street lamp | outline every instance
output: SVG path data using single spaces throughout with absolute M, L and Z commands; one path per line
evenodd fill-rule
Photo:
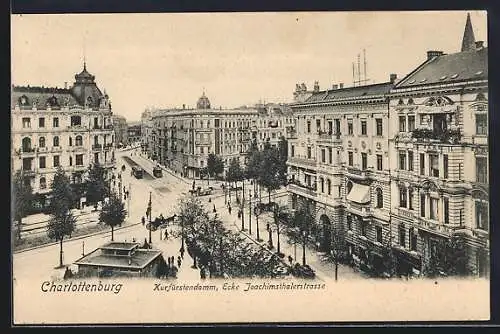
M 127 216 L 130 217 L 130 199 L 131 187 L 131 183 L 129 182 L 128 192 L 128 196 L 127 197 L 128 201 L 127 206 L 128 204 L 127 212 Z
M 252 227 L 251 221 L 252 213 L 251 211 L 252 203 L 251 197 L 252 199 L 251 189 L 249 189 L 249 232 L 250 236 L 252 232 L 251 226 Z
M 151 235 L 152 223 L 152 217 L 151 219 L 152 211 L 152 205 L 151 196 L 152 192 L 150 190 L 150 193 L 148 205 L 147 212 L 149 215 L 149 242 L 151 245 L 152 241 Z

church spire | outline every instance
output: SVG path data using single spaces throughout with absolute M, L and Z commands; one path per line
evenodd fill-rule
M 470 13 L 467 13 L 467 18 L 463 36 L 461 52 L 467 51 L 470 51 L 475 50 L 475 39 L 471 21 L 470 17 Z

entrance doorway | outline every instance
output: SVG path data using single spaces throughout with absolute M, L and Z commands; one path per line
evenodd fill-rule
M 332 234 L 332 230 L 331 232 L 332 226 L 331 221 L 327 215 L 323 215 L 320 217 L 320 221 L 322 225 L 322 231 L 323 229 L 321 244 L 320 249 L 321 247 L 321 251 L 326 252 L 330 252 L 331 248 Z

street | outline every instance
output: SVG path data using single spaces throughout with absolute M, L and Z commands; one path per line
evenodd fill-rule
M 141 218 L 145 216 L 150 194 L 152 203 L 152 220 L 161 214 L 166 218 L 177 212 L 178 199 L 188 193 L 192 186 L 192 180 L 182 178 L 164 169 L 163 177 L 157 179 L 151 175 L 155 163 L 141 156 L 137 150 L 117 151 L 116 174 L 121 173 L 121 180 L 115 179 L 114 191 L 121 193 L 123 200 L 123 187 L 130 192 L 129 198 L 124 202 L 129 214 L 121 228 L 115 229 L 114 241 L 136 241 L 142 243 L 149 238 L 149 232 L 141 223 Z M 214 194 L 200 197 L 210 214 L 215 206 L 218 216 L 224 223 L 227 229 L 245 236 L 248 241 L 264 247 L 268 244 L 269 234 L 266 223 L 272 220 L 270 213 L 263 213 L 259 218 L 259 236 L 262 241 L 257 241 L 257 220 L 254 214 L 251 219 L 252 233 L 248 231 L 249 225 L 248 206 L 245 207 L 244 214 L 245 230 L 241 232 L 241 219 L 237 217 L 236 195 L 234 190 L 231 196 L 232 210 L 230 214 L 225 202 L 230 196 L 225 197 L 219 182 L 210 181 L 210 185 L 214 187 Z M 13 276 L 42 279 L 63 277 L 64 269 L 56 269 L 59 257 L 59 243 L 15 253 L 13 257 Z M 65 240 L 63 244 L 64 264 L 69 266 L 83 255 L 111 240 L 111 230 L 102 233 Z M 334 278 L 334 265 L 322 258 L 321 254 L 307 246 L 306 253 L 306 261 L 315 271 L 319 279 L 329 280 Z M 151 232 L 153 248 L 161 249 L 165 258 L 174 256 L 176 264 L 181 241 L 170 236 L 166 241 L 164 237 L 164 228 Z M 297 262 L 302 263 L 302 246 L 289 244 L 287 235 L 282 231 L 280 238 L 281 252 L 285 254 L 284 261 L 290 256 Z M 178 279 L 191 280 L 199 280 L 199 270 L 190 268 L 193 261 L 186 252 L 183 262 L 178 272 Z M 363 278 L 364 275 L 347 266 L 339 265 L 338 272 L 338 280 Z M 130 166 L 122 157 L 127 156 L 143 167 L 146 172 L 142 179 L 136 179 L 130 172 Z M 272 200 L 286 205 L 286 191 L 282 190 L 272 195 Z M 275 252 L 278 238 L 275 228 L 272 233 L 274 247 L 271 251 Z M 195 180 L 195 184 L 206 186 L 208 181 Z M 262 202 L 267 203 L 267 192 L 262 192 Z M 253 188 L 249 182 L 245 182 L 246 191 Z M 243 192 L 239 191 L 240 198 Z M 125 165 L 125 170 L 120 169 Z

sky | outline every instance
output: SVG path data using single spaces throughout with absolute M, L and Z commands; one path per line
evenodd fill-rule
M 359 53 L 363 70 L 363 49 L 366 55 L 366 76 L 370 83 L 388 82 L 391 72 L 403 77 L 424 61 L 428 50 L 438 50 L 451 53 L 460 51 L 467 12 L 461 11 L 423 12 L 322 12 L 258 13 L 201 13 L 12 15 L 11 26 L 12 84 L 52 87 L 72 86 L 74 75 L 82 70 L 84 58 L 88 71 L 96 77 L 97 85 L 109 95 L 113 106 L 113 112 L 126 117 L 128 121 L 139 121 L 142 112 L 148 107 L 169 108 L 185 106 L 194 107 L 203 90 L 210 100 L 213 108 L 230 108 L 262 102 L 292 102 L 295 84 L 304 82 L 311 90 L 315 81 L 319 81 L 320 89 L 330 89 L 333 84 L 344 83 L 344 87 L 353 86 L 353 66 Z M 470 11 L 475 38 L 487 42 L 487 13 L 483 11 Z

